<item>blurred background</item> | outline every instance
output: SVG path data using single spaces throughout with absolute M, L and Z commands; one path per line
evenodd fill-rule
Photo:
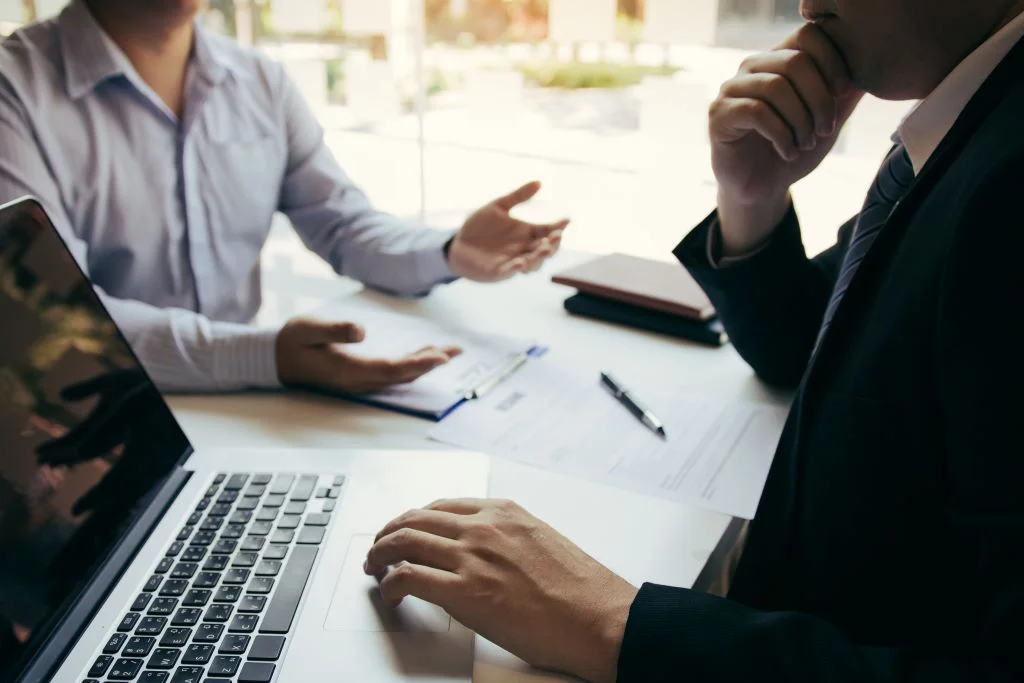
M 565 247 L 597 253 L 617 251 L 666 260 L 680 238 L 715 206 L 706 131 L 707 108 L 722 82 L 733 74 L 746 54 L 771 48 L 799 26 L 799 0 L 210 0 L 203 22 L 212 30 L 256 47 L 284 63 L 323 123 L 328 141 L 341 163 L 381 209 L 438 227 L 457 227 L 471 210 L 533 178 L 544 182 L 544 191 L 522 214 L 535 219 L 573 218 Z M 838 226 L 856 212 L 909 104 L 867 100 L 862 104 L 825 165 L 796 189 L 808 252 L 818 252 L 833 243 Z M 264 256 L 269 305 L 282 296 L 302 299 L 305 286 L 312 300 L 321 298 L 326 266 L 309 256 L 284 222 L 276 227 Z M 61 11 L 62 0 L 0 0 L 0 34 Z

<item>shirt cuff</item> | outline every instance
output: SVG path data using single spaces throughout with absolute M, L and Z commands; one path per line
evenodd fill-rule
M 758 246 L 739 255 L 726 257 L 721 256 L 722 248 L 721 241 L 721 227 L 716 215 L 709 227 L 707 241 L 707 259 L 713 269 L 722 269 L 737 265 L 757 255 L 766 249 L 772 242 L 771 235 Z
M 242 386 L 252 388 L 278 388 L 282 386 L 278 377 L 276 358 L 276 346 L 279 329 L 253 328 L 239 333 L 234 333 L 218 340 L 213 359 L 213 368 L 217 383 L 223 386 Z
M 451 270 L 448 260 L 446 247 L 458 231 L 446 231 L 437 233 L 439 237 L 437 246 L 425 249 L 417 254 L 416 265 L 420 281 L 430 285 L 445 284 L 453 282 L 459 278 Z

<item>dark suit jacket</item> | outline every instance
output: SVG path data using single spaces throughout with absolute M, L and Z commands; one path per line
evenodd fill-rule
M 1024 679 L 1024 43 L 1020 44 L 987 81 L 892 216 L 857 275 L 816 357 L 810 356 L 854 223 L 842 227 L 838 245 L 812 260 L 806 257 L 795 212 L 787 217 L 765 251 L 733 267 L 716 270 L 708 263 L 705 247 L 714 215 L 686 239 L 675 252 L 711 296 L 738 351 L 765 381 L 800 387 L 728 600 L 675 588 L 644 585 L 632 608 L 619 663 L 619 683 L 658 681 L 1001 683 Z

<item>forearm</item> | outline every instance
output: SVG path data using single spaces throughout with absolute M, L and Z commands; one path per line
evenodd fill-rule
M 276 331 L 235 324 L 213 322 L 192 312 L 177 309 L 163 310 L 139 302 L 120 300 L 101 294 L 101 298 L 144 367 L 159 388 L 166 392 L 207 392 L 240 390 L 250 388 L 274 388 L 279 386 L 275 357 Z
M 679 245 L 675 254 L 708 294 L 737 350 L 762 378 L 771 383 L 783 386 L 796 386 L 805 371 L 833 285 L 829 267 L 806 257 L 795 212 L 790 210 L 759 251 L 726 267 L 719 268 L 709 259 L 708 242 L 712 231 L 718 229 L 717 213 L 711 215 Z

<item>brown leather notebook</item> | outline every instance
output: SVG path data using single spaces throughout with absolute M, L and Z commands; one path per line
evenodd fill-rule
M 557 274 L 552 278 L 555 283 L 573 287 L 584 293 L 630 304 L 694 320 L 706 321 L 715 317 L 716 313 L 709 299 L 697 283 L 681 265 L 644 259 L 618 253 L 599 258 Z

